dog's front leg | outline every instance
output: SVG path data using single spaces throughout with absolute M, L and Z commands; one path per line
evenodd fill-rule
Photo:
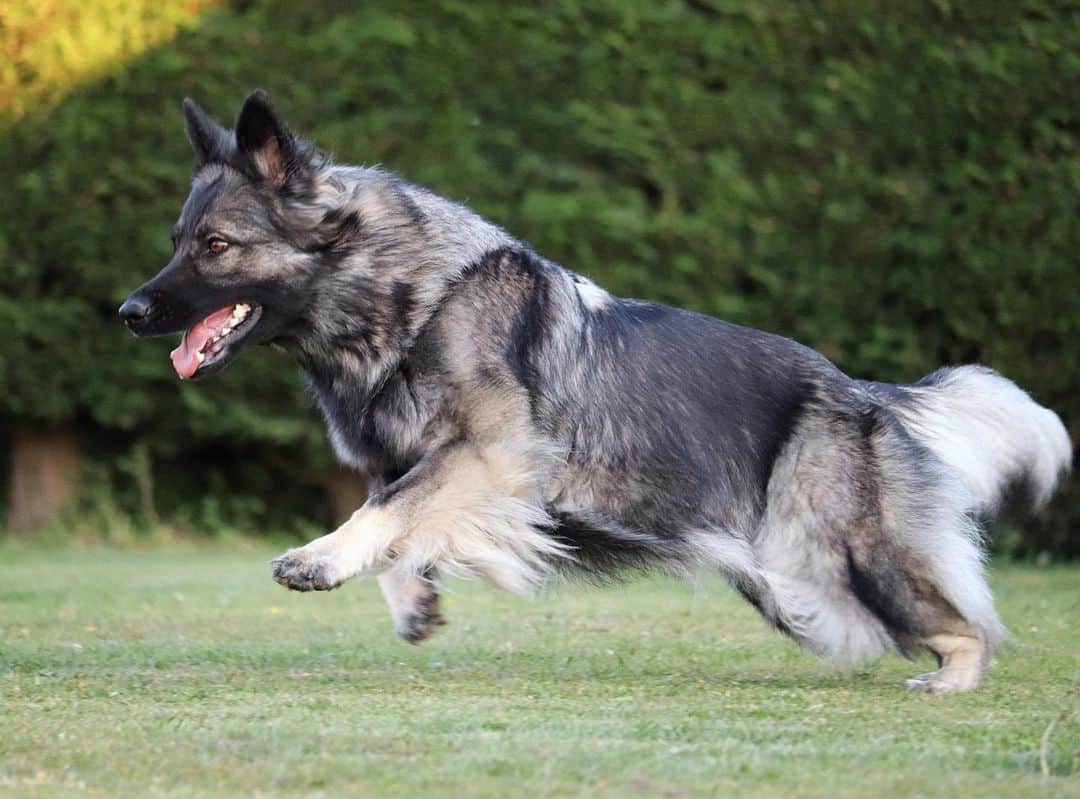
M 282 585 L 296 591 L 324 591 L 334 589 L 352 577 L 376 574 L 388 567 L 391 563 L 393 542 L 404 532 L 401 520 L 383 509 L 371 508 L 370 501 L 353 514 L 351 518 L 335 531 L 312 541 L 305 546 L 291 549 L 272 561 L 273 578 Z
M 446 623 L 439 609 L 439 596 L 434 581 L 434 569 L 422 575 L 392 570 L 376 576 L 390 611 L 396 632 L 409 643 L 418 644 L 432 635 L 436 627 Z
M 378 573 L 389 567 L 394 556 L 394 544 L 405 536 L 409 520 L 408 488 L 399 489 L 396 483 L 376 492 L 338 529 L 305 545 L 289 551 L 272 561 L 273 579 L 294 591 L 329 591 L 349 579 Z M 421 460 L 399 483 L 419 484 L 429 470 Z
M 380 573 L 389 567 L 395 555 L 395 546 L 405 535 L 413 519 L 417 495 L 423 492 L 425 483 L 438 475 L 446 453 L 437 450 L 421 459 L 403 478 L 373 492 L 363 506 L 335 531 L 312 541 L 303 547 L 291 549 L 272 561 L 273 577 L 280 584 L 293 590 L 304 591 L 334 589 L 350 578 Z
M 293 590 L 329 590 L 356 576 L 388 572 L 422 578 L 441 565 L 458 574 L 469 573 L 484 577 L 509 590 L 524 594 L 544 580 L 551 562 L 567 556 L 565 546 L 546 533 L 552 522 L 538 501 L 538 459 L 528 447 L 499 441 L 486 446 L 458 442 L 428 454 L 400 479 L 372 493 L 367 502 L 336 531 L 301 548 L 290 550 L 273 562 L 274 579 Z M 410 586 L 393 585 L 387 595 L 392 607 L 399 596 L 413 591 L 418 598 L 433 596 L 421 590 L 421 582 Z
M 420 574 L 401 569 L 379 572 L 390 564 L 396 551 L 394 541 L 400 541 L 408 525 L 409 507 L 389 508 L 385 488 L 373 493 L 374 500 L 367 503 L 336 531 L 313 541 L 304 547 L 290 550 L 273 562 L 274 579 L 292 590 L 331 590 L 351 577 L 375 573 L 390 610 L 395 629 L 409 643 L 418 644 L 433 634 L 436 627 L 446 623 L 439 610 L 439 597 L 434 584 L 435 572 L 433 566 Z M 413 481 L 423 479 L 423 469 L 409 477 Z

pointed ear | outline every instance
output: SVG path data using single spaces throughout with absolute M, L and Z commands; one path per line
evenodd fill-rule
M 273 107 L 267 94 L 261 90 L 256 90 L 246 99 L 239 113 L 235 128 L 237 147 L 257 177 L 275 186 L 283 186 L 300 165 L 297 160 L 298 150 L 297 140 Z
M 231 143 L 229 131 L 213 119 L 189 97 L 183 100 L 183 109 L 186 121 L 187 135 L 200 166 L 201 165 L 214 161 L 227 161 Z

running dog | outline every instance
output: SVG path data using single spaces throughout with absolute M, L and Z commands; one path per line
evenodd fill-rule
M 993 648 L 1005 635 L 985 579 L 978 522 L 992 517 L 1018 486 L 1040 507 L 1071 462 L 1071 442 L 1059 418 L 995 371 L 977 365 L 942 369 L 909 386 L 850 379 L 820 354 L 789 339 L 661 305 L 617 298 L 583 277 L 545 259 L 469 209 L 380 169 L 332 164 L 288 128 L 262 91 L 248 96 L 231 131 L 186 99 L 187 132 L 197 160 L 191 191 L 172 234 L 176 253 L 162 271 L 125 300 L 119 315 L 138 336 L 185 333 L 170 357 L 181 380 L 217 374 L 250 345 L 274 342 L 293 356 L 323 414 L 337 456 L 366 477 L 370 497 L 341 528 L 273 561 L 273 579 L 295 591 L 329 590 L 356 576 L 377 575 L 400 635 L 418 643 L 440 624 L 438 574 L 478 575 L 510 591 L 526 593 L 567 572 L 602 578 L 635 569 L 717 570 L 775 627 L 824 657 L 847 662 L 926 649 L 938 658 L 940 670 L 908 681 L 908 687 L 936 693 L 972 690 L 982 683 Z

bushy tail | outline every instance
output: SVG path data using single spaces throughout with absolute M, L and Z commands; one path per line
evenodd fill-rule
M 1025 489 L 1035 510 L 1047 503 L 1060 479 L 1071 467 L 1072 445 L 1061 419 L 1052 411 L 1038 404 L 1013 382 L 982 366 L 944 368 L 903 389 L 906 399 L 889 405 L 907 431 L 955 472 L 968 494 L 968 512 L 985 519 L 993 517 L 1016 488 Z

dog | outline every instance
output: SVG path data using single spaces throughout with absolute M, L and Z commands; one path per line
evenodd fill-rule
M 978 688 L 995 646 L 1006 635 L 985 579 L 979 522 L 992 518 L 1018 487 L 1038 509 L 1071 463 L 1071 442 L 1060 419 L 1008 380 L 981 365 L 942 369 L 909 386 L 851 379 L 820 354 L 792 340 L 678 309 L 613 296 L 593 282 L 545 259 L 469 209 L 378 168 L 334 165 L 290 130 L 263 91 L 248 95 L 231 131 L 185 99 L 186 130 L 197 160 L 192 187 L 173 232 L 174 255 L 164 269 L 122 303 L 119 315 L 136 336 L 184 333 L 171 358 L 180 379 L 198 379 L 219 372 L 251 345 L 272 343 L 292 354 L 326 422 L 337 457 L 367 479 L 370 497 L 340 528 L 272 561 L 273 578 L 291 590 L 330 590 L 357 576 L 376 575 L 400 636 L 419 643 L 441 623 L 438 590 L 440 575 L 473 575 L 526 594 L 563 574 L 602 579 L 645 568 L 680 574 L 715 569 L 776 628 L 822 656 L 844 663 L 929 649 L 941 668 L 906 682 L 909 688 L 940 694 Z

